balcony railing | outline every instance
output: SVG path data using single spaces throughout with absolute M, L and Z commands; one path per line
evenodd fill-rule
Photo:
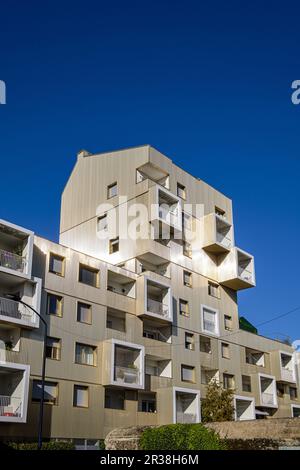
M 172 224 L 176 224 L 178 216 L 178 214 L 177 210 L 173 211 L 172 210 L 168 210 L 162 207 L 159 207 L 159 218 L 160 218 L 165 221 Z
M 139 380 L 140 374 L 139 370 L 137 368 L 121 366 L 115 366 L 114 370 L 115 374 L 115 379 L 117 382 L 121 382 L 125 384 L 139 384 Z
M 10 396 L 0 395 L 0 416 L 9 417 L 20 417 L 21 415 L 22 403 L 22 399 L 18 397 L 14 397 Z
M 231 238 L 227 236 L 224 236 L 222 233 L 218 232 L 217 233 L 216 238 L 218 243 L 219 243 L 223 246 L 227 248 L 230 248 L 232 243 L 231 240 Z
M 179 423 L 183 424 L 196 423 L 197 419 L 197 418 L 196 414 L 181 412 L 177 412 L 176 415 L 176 422 Z
M 262 392 L 261 395 L 261 401 L 263 405 L 273 405 L 275 404 L 274 395 L 272 393 Z
M 26 263 L 26 259 L 23 257 L 14 253 L 1 249 L 0 250 L 0 266 L 11 269 L 12 270 L 20 272 L 24 272 L 25 271 Z
M 284 368 L 281 368 L 281 375 L 282 379 L 288 382 L 293 382 L 294 380 L 294 375 L 292 370 Z
M 24 321 L 26 323 L 30 324 L 35 322 L 35 318 L 32 311 L 29 308 L 17 301 L 1 297 L 0 298 L 0 315 L 5 316 L 12 319 L 16 319 Z
M 203 329 L 206 331 L 210 331 L 208 332 L 214 333 L 216 329 L 216 325 L 215 322 L 204 319 L 203 324 Z
M 169 315 L 169 310 L 168 305 L 163 304 L 163 303 L 152 299 L 148 299 L 147 302 L 147 310 L 152 313 L 160 315 L 164 317 L 168 317 Z

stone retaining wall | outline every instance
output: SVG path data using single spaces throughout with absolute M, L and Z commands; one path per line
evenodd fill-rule
M 215 430 L 219 434 L 221 438 L 249 440 L 250 439 L 268 439 L 277 441 L 279 445 L 300 445 L 300 418 L 291 418 L 277 419 L 254 420 L 250 421 L 230 422 L 210 423 L 205 426 Z M 129 427 L 118 428 L 110 432 L 105 439 L 106 450 L 138 450 L 140 437 L 144 429 L 151 426 L 133 426 Z

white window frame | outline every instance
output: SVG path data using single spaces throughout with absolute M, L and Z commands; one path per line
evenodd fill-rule
M 220 336 L 219 317 L 219 310 L 214 308 L 213 307 L 201 304 L 201 328 L 202 332 L 210 336 Z M 204 326 L 204 310 L 208 310 L 215 313 L 216 322 L 215 323 L 215 331 L 213 334 L 212 332 L 205 329 Z

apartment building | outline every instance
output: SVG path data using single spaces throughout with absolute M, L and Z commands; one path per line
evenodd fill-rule
M 43 326 L 28 305 L 40 313 L 48 323 L 44 436 L 48 438 L 95 442 L 117 427 L 129 425 L 163 424 L 179 422 L 192 423 L 201 421 L 201 401 L 211 380 L 216 380 L 234 391 L 235 420 L 300 416 L 299 377 L 295 352 L 291 346 L 239 329 L 238 291 L 255 286 L 254 257 L 235 243 L 231 200 L 201 180 L 187 173 L 149 145 L 107 153 L 95 154 L 81 151 L 62 195 L 59 243 L 46 240 L 23 228 L 6 221 L 0 220 L 0 434 L 4 438 L 35 438 L 41 391 L 41 374 L 43 343 Z M 16 301 L 15 293 L 26 304 Z

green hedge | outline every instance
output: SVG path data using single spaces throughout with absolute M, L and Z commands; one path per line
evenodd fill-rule
M 56 441 L 50 441 L 48 442 L 43 442 L 42 446 L 42 450 L 74 450 L 75 448 L 73 443 L 72 442 Z M 37 450 L 37 443 L 31 443 L 29 442 L 25 443 L 9 442 L 7 445 L 13 449 L 16 450 Z
M 140 441 L 140 446 L 142 450 L 226 450 L 226 445 L 213 430 L 208 429 L 201 424 L 174 424 L 172 425 L 166 425 L 154 428 L 149 428 L 143 431 Z

